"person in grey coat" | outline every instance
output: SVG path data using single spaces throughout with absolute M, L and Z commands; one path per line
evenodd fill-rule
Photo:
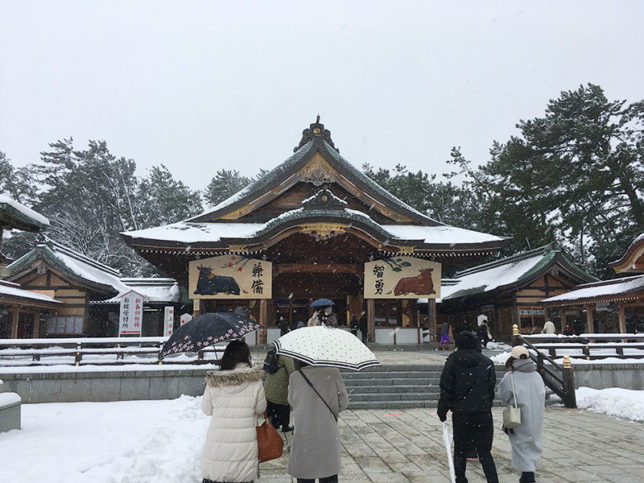
M 511 355 L 506 364 L 506 373 L 498 386 L 498 397 L 508 405 L 513 404 L 512 378 L 513 378 L 517 404 L 521 412 L 521 424 L 513 429 L 504 429 L 510 438 L 512 466 L 517 470 L 522 472 L 520 483 L 528 483 L 536 481 L 535 477 L 536 465 L 542 454 L 542 434 L 545 406 L 545 388 L 542 378 L 536 370 L 536 364 L 530 360 L 528 350 L 522 346 L 516 346 L 511 350 Z
M 297 479 L 297 483 L 312 483 L 317 478 L 322 483 L 334 483 L 338 481 L 338 474 L 341 470 L 340 437 L 337 423 L 338 413 L 348 407 L 348 395 L 339 370 L 333 367 L 317 367 L 309 366 L 295 359 L 295 371 L 290 376 L 288 392 L 288 401 L 293 409 L 294 417 L 294 431 L 288 463 L 288 473 Z

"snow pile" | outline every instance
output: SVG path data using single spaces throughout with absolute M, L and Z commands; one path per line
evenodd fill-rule
M 3 482 L 39 481 L 72 483 L 77 482 L 120 482 L 127 483 L 200 481 L 200 466 L 203 446 L 210 418 L 204 415 L 199 408 L 200 398 L 184 396 L 175 400 L 96 403 L 63 403 L 22 405 L 22 430 L 15 430 L 0 434 L 0 454 L 12 456 L 4 459 L 0 471 Z
M 490 357 L 491 361 L 492 360 L 495 365 L 505 365 L 505 364 L 507 360 L 510 356 L 510 351 L 506 351 L 508 352 L 503 352 Z
M 593 412 L 605 414 L 623 419 L 639 422 L 644 422 L 644 390 L 633 390 L 618 388 L 610 388 L 598 390 L 587 387 L 580 387 L 576 392 L 577 407 L 586 409 Z
M 487 345 L 487 349 L 489 350 L 502 351 L 509 351 L 513 348 L 510 345 L 503 342 L 497 341 L 489 341 Z

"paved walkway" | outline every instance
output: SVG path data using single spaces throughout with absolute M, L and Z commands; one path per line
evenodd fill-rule
M 394 348 L 391 346 L 382 346 L 370 345 L 369 348 L 375 353 L 376 357 L 382 365 L 395 364 L 443 365 L 446 359 L 453 351 L 442 351 L 435 348 L 436 344 L 432 344 L 432 346 L 398 346 L 401 348 Z M 266 354 L 266 349 L 262 347 L 251 347 L 251 353 L 255 362 L 263 362 Z M 504 352 L 501 350 L 484 350 L 482 353 L 488 357 Z
M 443 444 L 441 423 L 433 410 L 425 409 L 404 410 L 351 410 L 341 413 L 340 424 L 342 443 L 342 470 L 339 480 L 345 482 L 449 482 L 449 469 Z M 543 457 L 536 468 L 538 482 L 615 482 L 623 483 L 644 481 L 644 425 L 584 411 L 550 407 L 546 409 Z M 517 482 L 520 475 L 511 467 L 509 440 L 500 430 L 501 408 L 493 410 L 496 429 L 494 437 L 493 454 L 501 482 Z M 288 454 L 286 450 L 283 458 L 260 464 L 260 482 L 291 482 L 286 472 Z M 485 482 L 479 462 L 467 462 L 467 476 L 470 482 Z

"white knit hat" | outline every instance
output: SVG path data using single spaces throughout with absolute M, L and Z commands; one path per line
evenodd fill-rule
M 517 345 L 512 348 L 511 353 L 510 355 L 516 359 L 520 359 L 521 355 L 526 355 L 529 359 L 529 353 L 528 349 L 521 345 Z

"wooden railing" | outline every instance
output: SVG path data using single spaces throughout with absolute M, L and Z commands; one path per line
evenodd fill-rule
M 21 358 L 32 358 L 27 365 L 33 366 L 44 365 L 52 365 L 53 360 L 48 363 L 47 358 L 60 357 L 70 359 L 55 364 L 90 365 L 114 365 L 137 364 L 149 365 L 158 364 L 219 364 L 219 359 L 225 348 L 225 344 L 205 348 L 195 353 L 184 353 L 188 358 L 182 357 L 180 361 L 177 357 L 169 356 L 160 361 L 160 352 L 168 338 L 162 337 L 125 337 L 123 338 L 92 338 L 72 339 L 68 338 L 50 339 L 0 339 L 0 362 L 14 360 Z M 112 358 L 106 357 L 89 361 L 82 359 L 86 356 L 116 356 Z M 137 356 L 134 360 L 125 360 L 125 356 Z M 206 356 L 214 355 L 214 359 Z
M 543 351 L 547 350 L 551 358 L 558 358 L 565 354 L 572 358 L 582 358 L 588 360 L 612 357 L 621 359 L 630 358 L 644 358 L 644 334 L 582 334 L 578 336 L 536 335 L 521 335 L 523 341 L 529 341 L 536 350 Z M 633 349 L 629 353 L 625 353 L 624 349 Z M 571 354 L 571 350 L 579 352 Z
M 576 408 L 576 400 L 573 369 L 568 356 L 564 356 L 564 364 L 560 365 L 549 355 L 542 352 L 528 340 L 528 336 L 521 335 L 517 325 L 513 325 L 512 346 L 523 345 L 532 350 L 530 357 L 537 365 L 537 369 L 544 381 L 544 384 L 560 397 L 565 406 L 569 408 Z

